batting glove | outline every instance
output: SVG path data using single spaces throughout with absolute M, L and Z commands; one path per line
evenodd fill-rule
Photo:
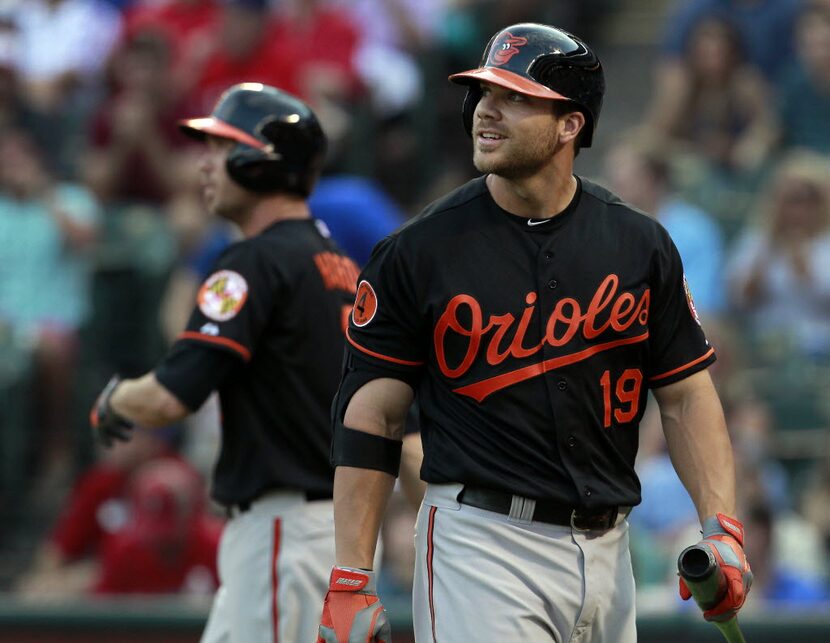
M 100 443 L 107 447 L 112 447 L 114 438 L 125 442 L 131 440 L 134 424 L 113 410 L 110 404 L 111 397 L 121 380 L 120 376 L 114 375 L 98 397 L 90 412 L 90 424 L 95 432 Z
M 391 630 L 386 611 L 376 595 L 374 572 L 344 567 L 334 567 L 331 573 L 329 589 L 325 599 L 318 635 L 317 643 L 391 643 Z
M 743 549 L 744 531 L 742 523 L 731 517 L 719 513 L 703 521 L 703 539 L 700 544 L 709 547 L 724 575 L 726 583 L 726 591 L 724 597 L 717 605 L 703 613 L 705 619 L 709 621 L 724 622 L 735 616 L 745 601 L 753 580 L 753 576 Z M 683 600 L 688 600 L 692 595 L 683 578 L 679 581 L 680 595 Z

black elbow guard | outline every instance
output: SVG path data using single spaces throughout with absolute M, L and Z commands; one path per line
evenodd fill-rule
M 349 428 L 339 422 L 335 426 L 332 448 L 332 465 L 337 466 L 345 466 L 382 471 L 396 477 L 398 476 L 401 458 L 402 441 L 392 439 Z
M 366 383 L 377 378 L 390 376 L 386 370 L 374 369 L 372 365 L 351 354 L 347 350 L 340 387 L 333 401 L 332 410 L 333 437 L 331 447 L 331 462 L 333 466 L 347 466 L 382 471 L 397 477 L 400 468 L 402 441 L 349 428 L 343 424 L 346 409 L 353 395 Z M 404 377 L 399 378 L 405 381 Z

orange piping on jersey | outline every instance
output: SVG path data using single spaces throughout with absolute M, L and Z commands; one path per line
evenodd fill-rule
M 249 350 L 237 342 L 231 339 L 209 335 L 192 331 L 185 331 L 179 335 L 178 339 L 192 339 L 225 346 L 233 350 L 241 355 L 245 361 L 250 360 L 251 355 Z
M 689 368 L 697 364 L 711 356 L 714 352 L 714 348 L 710 348 L 705 354 L 690 362 L 667 372 L 649 378 L 649 381 L 654 381 L 666 378 Z
M 410 361 L 386 356 L 363 347 L 354 341 L 347 329 L 346 337 L 350 344 L 362 352 L 376 358 L 395 363 L 408 366 L 421 366 L 425 362 L 417 361 Z
M 572 354 L 553 358 L 525 367 L 452 390 L 455 393 L 468 396 L 480 402 L 493 393 L 509 386 L 540 375 L 551 370 L 582 361 L 598 353 L 621 346 L 637 343 L 644 341 L 649 337 L 649 332 L 636 336 L 602 343 Z

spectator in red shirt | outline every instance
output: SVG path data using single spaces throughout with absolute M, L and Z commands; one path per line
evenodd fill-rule
M 315 105 L 320 97 L 330 99 L 347 99 L 355 97 L 361 87 L 355 63 L 355 58 L 360 38 L 360 34 L 349 13 L 340 8 L 327 5 L 319 0 L 282 0 L 269 33 L 277 57 L 291 62 L 279 87 L 284 90 L 302 97 Z
M 195 80 L 193 86 L 187 90 L 187 106 L 195 113 L 211 110 L 218 97 L 228 86 L 242 82 L 258 82 L 283 87 L 285 80 L 290 74 L 290 66 L 295 63 L 292 59 L 279 57 L 271 40 L 272 18 L 267 0 L 224 0 L 218 29 L 210 50 L 201 52 L 203 61 L 191 60 L 191 78 Z
M 171 0 L 160 4 L 140 2 L 128 8 L 125 14 L 124 39 L 128 41 L 137 34 L 153 31 L 165 36 L 173 47 L 172 58 L 175 64 L 194 45 L 194 41 L 207 35 L 216 29 L 220 16 L 220 5 L 214 0 Z
M 170 47 L 170 63 L 171 89 L 174 95 L 180 98 L 193 87 L 205 63 L 207 57 L 211 55 L 220 37 L 222 14 L 222 8 L 219 0 L 171 0 L 160 4 L 145 2 L 140 2 L 127 10 L 125 17 L 124 41 L 129 41 L 138 34 L 151 32 L 163 37 Z
M 128 482 L 132 474 L 147 462 L 161 458 L 177 458 L 169 445 L 175 433 L 144 430 L 138 428 L 130 443 L 120 443 L 113 448 L 100 452 L 100 460 L 78 478 L 47 540 L 41 545 L 30 568 L 17 582 L 17 592 L 29 597 L 70 595 L 89 588 L 95 573 L 95 568 L 103 543 L 126 524 L 129 514 L 127 495 Z
M 145 464 L 130 483 L 131 518 L 124 528 L 107 541 L 104 547 L 98 579 L 93 588 L 96 594 L 140 593 L 144 594 L 179 593 L 210 595 L 218 588 L 216 557 L 222 523 L 205 512 L 206 489 L 202 480 L 192 468 L 180 461 L 162 460 Z
M 111 61 L 112 91 L 94 117 L 91 130 L 91 149 L 86 165 L 87 181 L 103 202 L 112 204 L 141 203 L 159 206 L 172 194 L 178 183 L 177 149 L 186 143 L 174 125 L 181 112 L 171 91 L 169 71 L 169 47 L 163 37 L 151 32 L 142 32 L 126 43 L 118 50 Z

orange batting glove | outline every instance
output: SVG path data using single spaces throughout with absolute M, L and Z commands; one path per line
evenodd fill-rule
M 341 567 L 334 567 L 331 573 L 329 589 L 325 599 L 318 635 L 317 643 L 350 643 L 354 641 L 369 643 L 391 643 L 391 630 L 386 612 L 376 594 L 374 572 L 360 569 Z
M 709 547 L 724 575 L 726 583 L 726 591 L 724 597 L 717 605 L 702 614 L 707 621 L 725 622 L 735 616 L 744 603 L 752 584 L 753 576 L 743 549 L 744 531 L 742 523 L 731 517 L 719 513 L 703 521 L 703 539 L 699 544 Z M 680 595 L 683 600 L 688 600 L 692 595 L 683 578 L 679 581 Z

